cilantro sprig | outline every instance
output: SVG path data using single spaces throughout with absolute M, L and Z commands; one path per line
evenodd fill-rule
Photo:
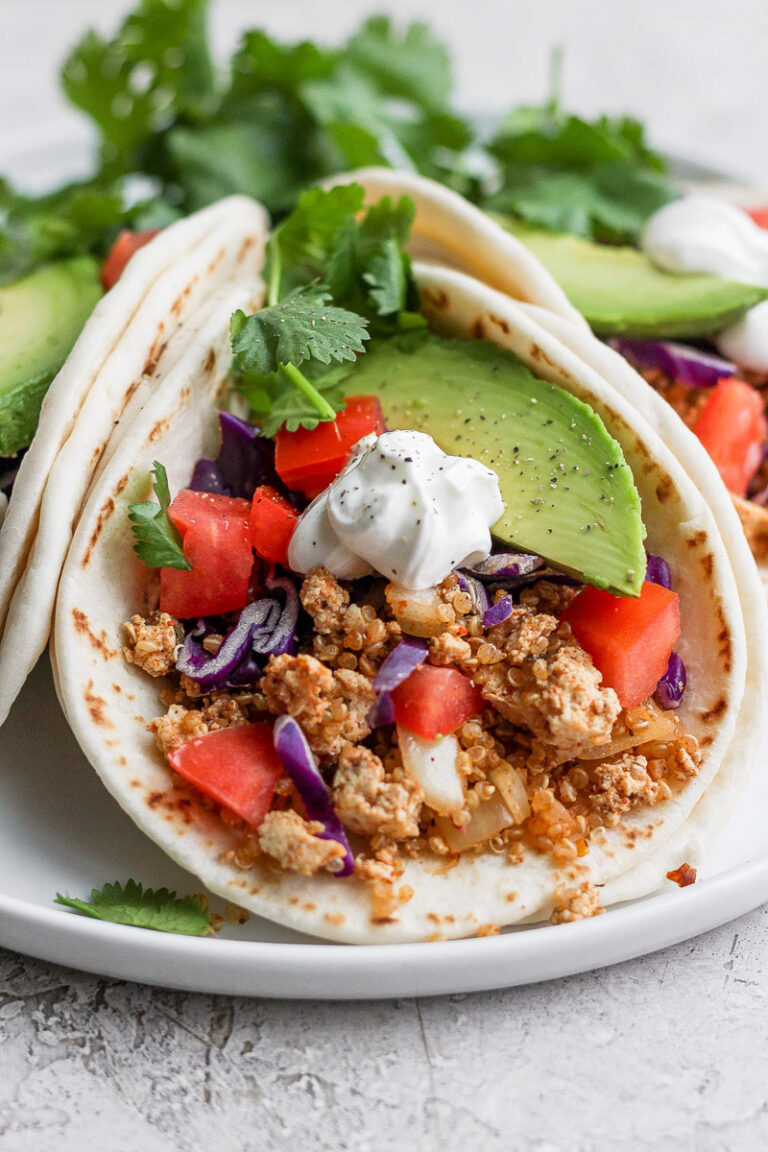
M 105 884 L 101 889 L 93 889 L 89 900 L 84 900 L 57 893 L 55 902 L 94 919 L 148 929 L 184 935 L 199 936 L 209 934 L 212 929 L 212 917 L 206 906 L 204 897 L 197 895 L 178 897 L 176 893 L 165 888 L 156 889 L 144 888 L 140 882 L 130 879 L 123 885 L 118 882 Z
M 152 471 L 154 478 L 153 487 L 158 502 L 150 501 L 130 505 L 129 515 L 135 540 L 134 550 L 139 558 L 147 567 L 154 568 L 166 567 L 189 571 L 191 566 L 184 554 L 180 536 L 167 514 L 167 509 L 171 502 L 170 491 L 165 467 L 155 460 Z
M 344 404 L 334 379 L 332 386 L 316 385 L 301 367 L 306 364 L 326 366 L 354 362 L 356 355 L 364 351 L 364 343 L 369 337 L 367 319 L 346 309 L 333 306 L 329 292 L 316 286 L 295 290 L 283 300 L 250 316 L 239 310 L 232 315 L 230 328 L 235 370 L 247 378 L 246 390 L 255 408 L 261 407 L 263 434 L 272 435 L 284 424 L 292 431 L 299 427 L 313 428 L 321 421 L 333 420 Z
M 390 333 L 424 324 L 416 310 L 418 298 L 406 249 L 416 208 L 407 196 L 394 203 L 387 197 L 364 212 L 364 188 L 351 183 L 326 190 L 315 188 L 302 193 L 294 210 L 274 232 L 268 244 L 267 307 L 250 317 L 239 311 L 232 316 L 231 333 L 235 372 L 240 378 L 240 387 L 266 435 L 273 435 L 280 427 L 313 429 L 320 422 L 334 419 L 345 403 L 338 385 L 371 336 Z

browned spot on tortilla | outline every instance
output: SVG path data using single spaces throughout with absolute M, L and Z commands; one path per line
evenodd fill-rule
M 95 725 L 106 728 L 113 728 L 114 726 L 109 719 L 105 716 L 106 703 L 102 698 L 93 692 L 93 680 L 89 680 L 84 692 L 84 698 L 92 721 Z
M 121 766 L 124 766 L 128 763 L 124 755 L 121 755 L 117 758 L 116 763 Z
M 316 910 L 316 904 L 312 902 L 306 902 L 303 906 L 304 910 L 311 912 Z
M 117 655 L 116 651 L 110 648 L 107 643 L 106 633 L 102 630 L 101 634 L 98 636 L 91 630 L 86 613 L 77 608 L 73 608 L 72 613 L 75 630 L 81 635 L 86 636 L 92 647 L 105 659 L 109 659 Z
M 118 482 L 115 489 L 115 495 L 118 496 L 122 493 L 126 486 L 128 482 L 130 475 L 129 473 L 126 473 Z
M 147 798 L 147 804 L 150 809 L 154 810 L 158 805 L 162 803 L 165 793 L 156 791 L 150 794 Z
M 94 450 L 91 457 L 91 461 L 94 465 L 99 460 L 104 449 L 104 445 L 98 445 Z
M 507 902 L 514 902 L 518 900 L 518 894 L 515 890 L 504 895 Z
M 433 290 L 431 289 L 423 289 L 421 293 L 423 300 L 437 310 L 441 311 L 446 309 L 449 304 L 449 298 L 447 293 L 442 289 Z
M 717 720 L 724 715 L 728 705 L 726 697 L 721 696 L 713 706 L 709 709 L 701 712 L 701 718 L 706 722 L 713 720 Z
M 90 538 L 89 542 L 82 560 L 81 565 L 84 569 L 89 564 L 92 552 L 107 521 L 115 509 L 115 500 L 110 496 L 103 505 L 98 515 L 96 524 Z
M 165 326 L 164 320 L 159 325 L 155 339 L 149 350 L 142 372 L 143 376 L 147 377 L 152 375 L 156 369 L 160 358 L 165 349 L 167 342 L 162 339 Z
M 488 317 L 491 322 L 498 327 L 505 333 L 509 333 L 510 327 L 507 321 L 491 313 L 490 312 Z
M 324 915 L 324 920 L 329 924 L 333 926 L 340 926 L 344 924 L 346 920 L 346 916 L 342 913 L 334 913 L 326 912 Z
M 706 552 L 701 558 L 702 567 L 707 578 L 711 578 L 714 570 L 714 558 L 711 552 Z
M 150 442 L 154 442 L 156 440 L 168 429 L 169 425 L 167 420 L 163 419 L 156 422 L 150 433 L 148 438 Z
M 299 898 L 294 896 L 289 898 L 289 904 L 294 905 L 298 904 L 299 902 Z
M 720 629 L 718 633 L 718 639 L 719 651 L 722 658 L 724 668 L 727 673 L 731 672 L 733 654 L 731 632 L 729 625 L 726 619 L 721 605 L 718 605 L 717 612 Z
M 479 317 L 473 324 L 471 328 L 471 333 L 474 339 L 483 340 L 485 337 L 485 330 L 482 318 Z
M 430 921 L 436 924 L 439 924 L 441 919 L 439 915 L 434 913 L 427 913 L 426 918 Z
M 702 530 L 698 530 L 689 537 L 687 538 L 686 542 L 689 548 L 693 549 L 701 547 L 706 543 L 706 533 Z
M 211 275 L 222 260 L 225 254 L 225 250 L 222 248 L 214 258 L 210 262 L 207 269 L 208 275 Z
M 191 393 L 191 389 L 189 386 L 185 385 L 182 389 L 179 396 L 180 402 L 179 408 L 190 395 Z
M 211 374 L 214 370 L 216 366 L 216 353 L 214 348 L 212 347 L 209 351 L 206 358 L 204 366 L 204 372 L 207 374 Z
M 134 788 L 139 788 L 142 786 L 141 781 L 137 779 L 133 779 L 130 783 L 130 786 Z
M 185 303 L 198 279 L 196 274 L 188 283 L 172 305 L 170 311 L 179 320 Z M 215 262 L 213 266 L 215 269 Z
M 119 694 L 122 692 L 122 688 L 119 684 L 115 683 L 113 683 L 112 687 L 115 692 Z
M 714 736 L 708 733 L 699 738 L 699 744 L 700 748 L 709 747 L 714 741 Z
M 240 248 L 237 259 L 238 264 L 242 261 L 250 249 L 255 243 L 255 239 L 252 235 L 245 238 Z
M 656 498 L 660 504 L 664 504 L 673 495 L 674 487 L 670 477 L 665 474 L 656 486 Z

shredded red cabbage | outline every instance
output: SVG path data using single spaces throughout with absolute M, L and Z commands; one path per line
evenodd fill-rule
M 681 704 L 687 682 L 687 672 L 683 661 L 677 653 L 671 652 L 666 672 L 659 681 L 654 696 L 655 700 L 663 710 L 677 709 Z
M 261 436 L 257 427 L 227 412 L 220 412 L 221 445 L 216 460 L 202 458 L 196 463 L 189 487 L 193 490 L 210 492 L 251 499 L 256 487 L 266 484 L 284 490 L 274 468 L 275 446 L 271 439 Z
M 483 620 L 484 629 L 488 629 L 501 623 L 509 617 L 513 611 L 514 605 L 512 598 L 508 595 L 501 598 L 484 613 Z
M 246 606 L 241 612 L 235 625 L 227 632 L 217 653 L 213 655 L 205 649 L 203 642 L 207 637 L 222 631 L 221 624 L 208 618 L 200 618 L 186 637 L 177 659 L 177 670 L 191 678 L 205 691 L 237 688 L 252 684 L 261 676 L 265 657 L 295 652 L 296 634 L 299 607 L 297 590 L 290 578 L 270 576 L 265 583 L 269 592 L 283 591 L 285 599 L 283 606 L 276 598 L 264 598 Z
M 377 699 L 368 716 L 368 722 L 373 729 L 394 723 L 394 710 L 391 698 L 391 692 L 409 677 L 412 672 L 426 659 L 428 648 L 424 641 L 406 636 L 389 654 L 383 662 L 373 682 L 373 686 L 377 694 Z
M 717 356 L 683 344 L 664 341 L 640 340 L 614 336 L 607 343 L 639 369 L 657 369 L 677 382 L 691 387 L 714 387 L 720 379 L 733 376 L 737 372 L 734 364 Z
M 314 756 L 298 723 L 292 716 L 281 716 L 276 721 L 273 731 L 274 744 L 286 770 L 300 795 L 310 821 L 317 821 L 323 825 L 323 831 L 317 835 L 321 838 L 336 841 L 343 847 L 345 855 L 337 860 L 338 870 L 334 874 L 338 877 L 349 876 L 354 870 L 354 859 L 342 824 L 335 812 L 330 792 L 321 774 Z
M 675 709 L 680 706 L 687 682 L 687 672 L 682 658 L 673 651 L 669 658 L 667 669 L 657 685 L 654 698 L 661 708 L 665 710 Z M 671 571 L 667 562 L 660 557 L 647 552 L 647 561 L 646 580 L 670 589 L 672 585 Z
M 671 579 L 671 571 L 667 562 L 662 558 L 647 552 L 647 559 L 646 580 L 662 586 L 667 589 L 671 589 L 672 584 Z
M 490 556 L 472 567 L 462 570 L 472 576 L 484 581 L 496 581 L 526 577 L 537 570 L 544 567 L 544 560 L 540 557 L 532 554 L 503 552 Z

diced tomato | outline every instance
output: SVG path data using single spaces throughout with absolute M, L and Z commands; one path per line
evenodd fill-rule
M 759 227 L 768 229 L 768 206 L 757 208 L 747 209 L 748 214 Z
M 211 493 L 181 490 L 169 507 L 168 515 L 181 535 L 185 556 L 192 566 L 191 570 L 161 569 L 160 609 L 180 618 L 213 615 L 242 609 L 248 601 L 249 580 L 254 562 L 250 529 L 251 504 L 247 500 Z
M 483 709 L 483 697 L 481 691 L 465 676 L 455 669 L 423 664 L 415 669 L 391 694 L 396 722 L 417 735 L 429 739 L 454 732 L 468 719 Z
M 234 812 L 253 827 L 259 827 L 271 806 L 276 786 L 283 769 L 282 762 L 274 747 L 271 728 L 267 723 L 258 723 L 219 729 L 178 746 L 168 757 L 171 767 L 203 794 Z
M 721 379 L 707 398 L 694 427 L 694 431 L 713 459 L 727 488 L 736 495 L 744 496 L 753 477 L 761 463 L 768 430 L 763 399 L 756 389 L 736 378 Z
M 104 290 L 108 291 L 119 279 L 127 263 L 137 250 L 145 245 L 156 236 L 159 230 L 155 229 L 142 232 L 137 232 L 129 230 L 122 230 L 115 241 L 101 268 L 101 279 Z
M 344 467 L 353 446 L 363 437 L 371 433 L 379 434 L 386 430 L 379 402 L 375 396 L 354 396 L 348 398 L 346 406 L 334 420 L 321 423 L 312 430 L 300 428 L 293 433 L 281 428 L 275 438 L 276 448 L 275 467 L 279 476 L 290 489 L 300 491 L 312 498 L 327 487 Z
M 641 703 L 651 696 L 667 667 L 669 657 L 681 631 L 679 594 L 654 583 L 645 580 L 638 598 L 616 596 L 590 586 L 583 589 L 562 614 L 561 619 L 569 623 L 576 639 L 589 655 L 602 675 L 603 683 L 615 690 L 623 707 L 631 707 Z
M 286 499 L 272 487 L 264 485 L 256 488 L 254 492 L 250 521 L 252 545 L 257 555 L 264 559 L 288 566 L 288 549 L 298 518 L 296 511 Z

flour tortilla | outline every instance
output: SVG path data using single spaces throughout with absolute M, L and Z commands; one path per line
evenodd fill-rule
M 261 269 L 268 223 L 261 206 L 243 196 L 220 202 L 216 214 L 207 210 L 183 223 L 196 222 L 196 228 L 186 230 L 186 251 L 180 253 L 172 236 L 175 260 L 157 276 L 98 369 L 81 401 L 77 415 L 51 464 L 47 479 L 38 473 L 28 479 L 19 471 L 5 526 L 10 529 L 18 526 L 17 506 L 27 509 L 37 521 L 34 536 L 27 543 L 25 564 L 9 594 L 0 644 L 0 724 L 4 723 L 13 702 L 48 640 L 58 578 L 88 486 L 98 466 L 105 460 L 152 392 L 163 388 L 165 380 L 208 312 L 211 295 L 221 286 L 241 277 L 255 279 Z M 110 304 L 110 321 L 124 302 L 120 281 L 97 308 Z M 24 464 L 34 451 L 40 434 L 50 449 L 52 421 L 47 411 L 45 425 L 38 433 Z M 11 580 L 11 555 L 3 556 L 3 572 Z M 160 236 L 137 254 L 136 259 L 164 238 Z M 79 365 L 82 336 L 72 355 Z M 67 364 L 56 380 L 67 379 Z M 125 272 L 126 277 L 135 267 L 132 259 Z M 20 562 L 23 548 L 19 547 L 15 555 Z M 36 517 L 29 505 L 37 503 Z M 58 388 L 53 400 L 61 401 Z M 149 267 L 158 268 L 158 258 Z
M 641 492 L 650 550 L 668 558 L 681 599 L 683 632 L 678 648 L 688 667 L 689 687 L 679 714 L 703 746 L 701 774 L 669 801 L 632 812 L 618 828 L 605 831 L 581 862 L 558 869 L 549 857 L 531 853 L 516 867 L 497 855 L 465 857 L 446 870 L 437 859 L 408 861 L 401 882 L 415 893 L 387 923 L 372 923 L 369 889 L 354 878 L 342 880 L 326 875 L 306 878 L 262 864 L 250 871 L 238 870 L 227 858 L 239 835 L 173 785 L 170 774 L 145 725 L 162 711 L 158 685 L 121 656 L 121 623 L 146 605 L 147 572 L 134 558 L 126 520 L 128 503 L 148 496 L 148 473 L 154 458 L 167 464 L 173 491 L 187 483 L 196 458 L 213 452 L 217 439 L 215 405 L 222 390 L 200 371 L 155 395 L 120 444 L 88 500 L 62 575 L 56 612 L 54 664 L 60 701 L 85 753 L 119 803 L 153 840 L 213 891 L 265 917 L 319 937 L 357 943 L 398 942 L 470 935 L 486 924 L 504 925 L 548 916 L 557 887 L 589 880 L 603 885 L 633 871 L 672 841 L 715 780 L 731 789 L 738 780 L 738 758 L 751 755 L 765 723 L 744 706 L 746 680 L 761 671 L 751 666 L 737 584 L 718 524 L 724 510 L 716 499 L 710 509 L 701 493 L 709 488 L 710 472 L 689 476 L 650 425 L 612 384 L 567 349 L 515 301 L 455 271 L 416 264 L 424 311 L 441 333 L 482 336 L 517 353 L 541 377 L 553 381 L 592 405 L 621 444 Z M 764 641 L 767 629 L 764 611 L 749 623 Z M 656 873 L 644 878 L 645 890 L 658 884 Z
M 374 204 L 387 195 L 395 200 L 405 195 L 414 202 L 416 210 L 409 249 L 412 258 L 464 272 L 516 299 L 541 306 L 583 328 L 587 328 L 586 321 L 569 301 L 558 283 L 524 244 L 459 194 L 424 176 L 385 168 L 367 167 L 334 176 L 323 183 L 326 188 L 341 184 L 358 183 L 365 189 L 365 204 Z
M 213 231 L 242 212 L 252 213 L 252 202 L 244 197 L 230 197 L 169 226 L 133 256 L 116 285 L 99 302 L 85 325 L 67 360 L 48 390 L 42 406 L 36 434 L 22 461 L 14 485 L 13 497 L 0 534 L 0 631 L 3 626 L 12 593 L 24 568 L 37 528 L 39 508 L 50 471 L 62 447 L 71 433 L 89 391 L 156 282 L 166 272 L 171 271 Z M 175 319 L 166 308 L 161 317 L 164 324 L 175 327 Z M 259 229 L 264 233 L 267 226 L 263 216 Z M 189 311 L 183 300 L 180 306 Z

